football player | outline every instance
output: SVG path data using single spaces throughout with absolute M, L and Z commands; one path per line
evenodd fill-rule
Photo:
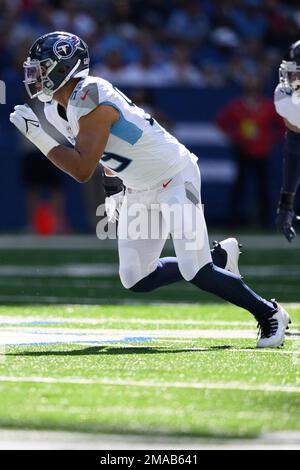
M 124 287 L 134 292 L 147 292 L 159 287 L 185 279 L 193 284 L 251 312 L 258 322 L 260 329 L 257 347 L 278 347 L 283 344 L 289 319 L 287 312 L 274 301 L 269 301 L 256 294 L 242 280 L 237 267 L 239 250 L 235 239 L 229 239 L 217 246 L 212 257 L 222 263 L 222 252 L 227 254 L 226 266 L 237 274 L 223 269 L 212 262 L 206 225 L 201 204 L 200 188 L 201 184 L 200 174 L 196 156 L 114 86 L 102 78 L 89 76 L 89 57 L 87 45 L 77 36 L 64 32 L 54 32 L 42 36 L 33 44 L 24 65 L 25 78 L 24 83 L 30 97 L 39 99 L 45 103 L 45 116 L 75 147 L 70 148 L 57 142 L 42 129 L 39 119 L 28 105 L 18 105 L 10 116 L 10 120 L 28 139 L 32 141 L 53 164 L 80 182 L 88 181 L 101 161 L 106 173 L 117 175 L 126 188 L 124 201 L 121 205 L 118 224 L 119 276 Z M 139 205 L 142 216 L 151 220 L 154 212 L 162 229 L 162 237 L 133 237 L 127 229 L 133 216 L 131 210 L 135 204 Z M 159 258 L 168 234 L 172 235 L 176 257 Z M 185 209 L 170 220 L 170 206 L 188 209 L 189 218 L 185 218 Z M 121 186 L 116 183 L 114 191 L 120 192 Z
M 292 242 L 297 235 L 293 226 L 296 221 L 300 219 L 295 213 L 294 208 L 294 200 L 300 181 L 300 40 L 291 45 L 287 54 L 279 67 L 279 83 L 275 89 L 274 98 L 275 107 L 279 115 L 283 117 L 286 127 L 283 160 L 283 177 L 277 213 L 277 225 L 280 232 L 284 234 L 288 241 Z

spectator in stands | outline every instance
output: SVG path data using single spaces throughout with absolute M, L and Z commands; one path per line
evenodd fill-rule
M 178 45 L 174 48 L 171 60 L 162 66 L 161 73 L 162 77 L 162 81 L 161 85 L 200 87 L 204 85 L 204 81 L 200 71 L 197 67 L 193 65 L 191 61 L 190 52 L 189 48 L 184 45 Z
M 273 62 L 273 58 L 269 51 L 265 50 L 262 56 L 262 45 L 257 39 L 253 38 L 242 43 L 238 51 L 228 61 L 226 73 L 229 82 L 230 82 L 243 87 L 248 80 L 248 76 L 255 76 L 260 77 L 261 80 L 267 83 L 272 69 Z
M 89 13 L 81 9 L 77 8 L 73 2 L 64 2 L 64 9 L 55 9 L 51 14 L 51 19 L 54 29 L 58 31 L 76 31 L 76 34 L 88 41 L 89 36 L 93 34 L 96 30 L 97 26 L 95 21 Z
M 237 178 L 233 188 L 230 211 L 232 224 L 247 225 L 251 219 L 246 204 L 246 195 L 249 194 L 248 201 L 253 200 L 248 191 L 248 177 L 254 174 L 257 186 L 257 193 L 256 202 L 258 209 L 258 222 L 261 227 L 268 227 L 270 211 L 269 192 L 269 165 L 273 143 L 283 135 L 282 124 L 276 113 L 272 100 L 262 94 L 261 83 L 256 77 L 250 77 L 246 83 L 243 95 L 234 99 L 221 109 L 217 117 L 217 123 L 231 141 L 237 168 Z
M 239 3 L 237 7 L 232 10 L 231 15 L 231 20 L 234 27 L 242 39 L 246 40 L 254 38 L 261 40 L 263 40 L 267 30 L 267 22 L 266 17 L 264 11 L 263 4 L 262 0 L 245 0 Z
M 146 47 L 141 51 L 141 55 L 140 59 L 136 62 L 131 63 L 126 66 L 123 71 L 122 78 L 123 84 L 130 86 L 153 86 L 155 87 L 164 85 L 166 81 L 164 70 L 155 63 L 153 54 L 150 48 Z
M 192 46 L 201 44 L 209 32 L 210 25 L 208 16 L 203 12 L 199 1 L 195 0 L 182 0 L 178 2 L 180 7 L 174 9 L 171 13 L 166 24 L 166 36 L 171 40 L 175 42 L 181 41 L 184 44 Z
M 124 58 L 120 50 L 115 48 L 109 50 L 106 54 L 102 63 L 98 63 L 93 67 L 92 74 L 98 76 L 107 80 L 114 84 L 120 85 L 124 84 Z
M 299 7 L 299 1 L 294 1 L 294 8 L 287 6 L 288 1 L 283 2 L 279 0 L 265 0 L 264 4 L 267 20 L 267 30 L 264 43 L 278 49 L 286 50 L 299 34 L 299 24 L 297 27 L 297 7 Z
M 228 79 L 228 69 L 232 70 L 228 65 L 232 60 L 232 58 L 236 56 L 240 46 L 239 37 L 232 28 L 228 26 L 226 22 L 222 22 L 214 29 L 212 31 L 209 37 L 209 44 L 205 47 L 203 47 L 198 51 L 196 60 L 204 81 L 204 86 L 211 87 L 216 87 L 225 86 Z

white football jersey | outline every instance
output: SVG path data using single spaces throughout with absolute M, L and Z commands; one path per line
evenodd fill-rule
M 137 190 L 149 188 L 164 180 L 170 178 L 183 169 L 194 155 L 190 153 L 188 149 L 154 120 L 150 115 L 146 113 L 109 82 L 103 79 L 95 77 L 88 77 L 78 82 L 70 98 L 66 112 L 67 121 L 59 115 L 56 101 L 45 104 L 45 114 L 48 121 L 74 145 L 79 131 L 79 119 L 89 113 L 99 105 L 109 105 L 118 110 L 120 118 L 111 128 L 109 138 L 103 155 L 99 157 L 103 166 L 113 171 L 117 176 L 121 178 L 126 186 Z
M 274 96 L 274 102 L 277 113 L 284 118 L 291 124 L 299 128 L 300 128 L 300 104 L 295 104 L 292 99 L 292 92 L 287 92 L 279 83 L 275 89 Z

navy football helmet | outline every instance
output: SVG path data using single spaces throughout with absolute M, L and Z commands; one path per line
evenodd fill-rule
M 298 101 L 300 101 L 300 40 L 296 41 L 298 42 L 293 43 L 290 47 L 288 52 L 281 63 L 279 70 L 279 79 L 282 86 L 287 92 L 292 93 L 293 97 Z
M 76 35 L 66 32 L 55 31 L 42 36 L 36 40 L 29 50 L 29 56 L 23 65 L 25 74 L 24 84 L 31 99 L 37 97 L 42 101 L 51 101 L 54 93 L 64 85 L 72 78 L 85 77 L 89 74 L 89 55 L 88 48 L 85 42 Z

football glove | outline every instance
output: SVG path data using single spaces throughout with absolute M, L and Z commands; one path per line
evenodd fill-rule
M 282 190 L 280 195 L 277 212 L 276 224 L 278 229 L 280 233 L 283 233 L 288 241 L 291 242 L 295 239 L 296 233 L 293 227 L 293 222 L 300 220 L 300 217 L 296 216 L 294 210 L 294 203 L 295 193 L 291 192 L 287 192 Z
M 43 154 L 47 156 L 50 151 L 55 147 L 60 144 L 47 134 L 42 128 L 39 120 L 37 116 L 27 104 L 14 106 L 14 112 L 10 114 L 10 121 L 18 128 L 21 133 L 40 149 Z
M 107 216 L 109 222 L 115 223 L 119 218 L 119 215 L 123 200 L 124 196 L 124 192 L 123 190 L 120 192 L 112 195 L 105 198 L 105 208 Z
M 277 227 L 280 233 L 283 233 L 288 241 L 291 242 L 295 239 L 296 235 L 295 229 L 293 227 L 293 223 L 300 220 L 300 217 L 295 215 L 295 212 L 292 210 L 284 209 L 279 207 L 277 212 L 277 216 L 276 221 Z

